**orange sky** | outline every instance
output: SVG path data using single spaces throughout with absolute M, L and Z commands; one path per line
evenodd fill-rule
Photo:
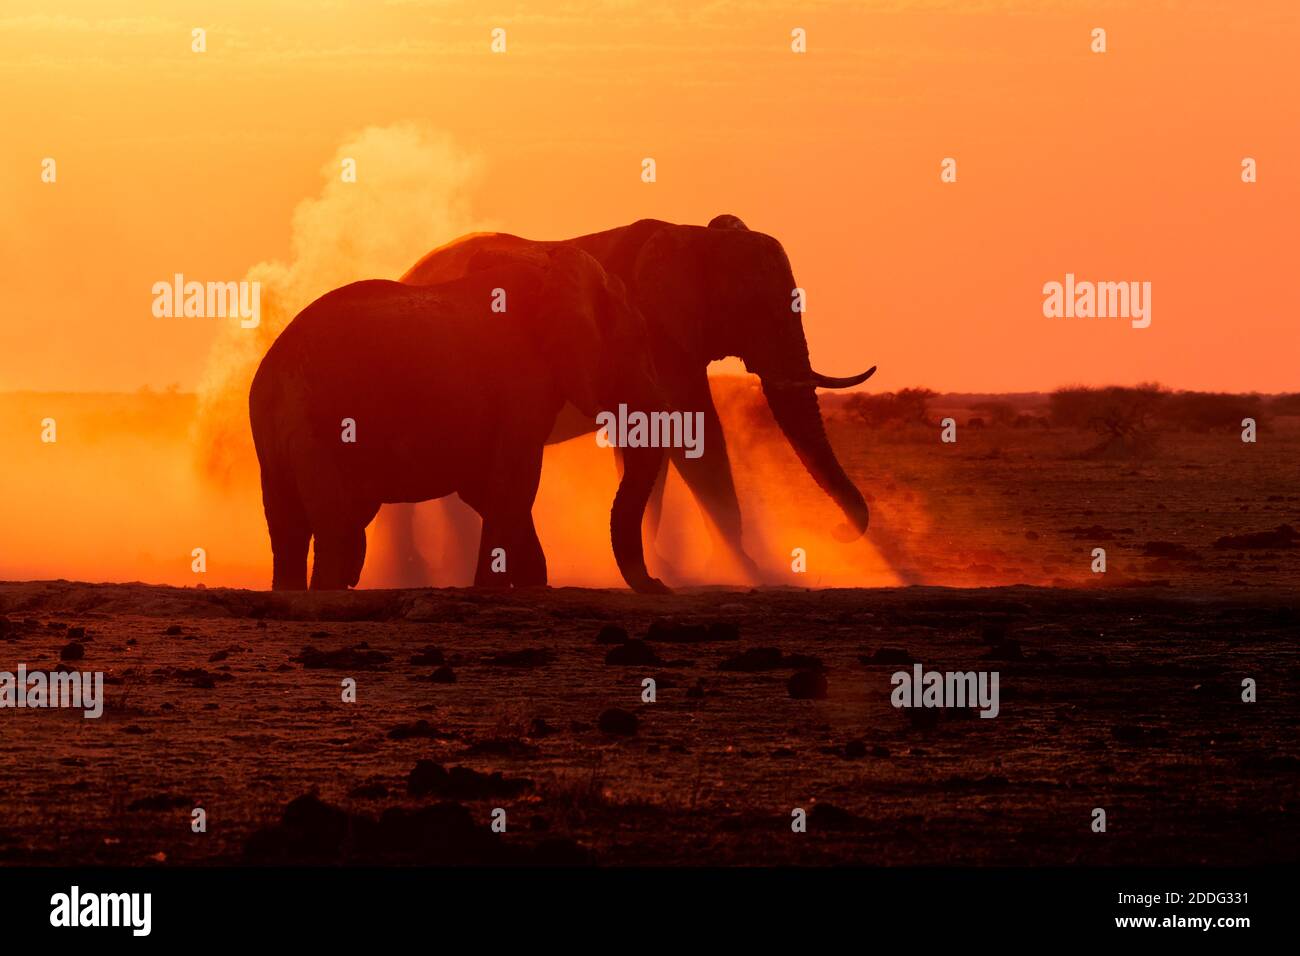
M 179 272 L 200 280 L 239 280 L 257 262 L 294 262 L 304 241 L 326 245 L 330 266 L 303 276 L 309 296 L 370 273 L 398 273 L 435 243 L 485 224 L 536 237 L 561 237 L 650 216 L 699 224 L 724 211 L 782 239 L 809 298 L 806 323 L 814 365 L 832 375 L 880 365 L 871 387 L 1000 391 L 1153 379 L 1182 388 L 1278 391 L 1297 388 L 1296 222 L 1300 221 L 1299 26 L 1294 0 L 1238 2 L 818 2 L 587 2 L 541 3 L 120 0 L 6 0 L 0 13 L 0 217 L 0 259 L 7 307 L 0 325 L 0 389 L 110 390 L 199 385 L 221 320 L 155 320 L 150 286 Z M 1142 331 L 1122 322 L 1052 321 L 1041 316 L 1042 284 L 1064 276 L 1152 282 L 1153 325 Z M 372 149 L 357 169 L 365 202 L 316 206 L 322 217 L 344 210 L 329 226 L 294 209 L 336 188 L 338 151 L 370 130 L 391 149 Z M 1107 28 L 1109 53 L 1089 52 L 1089 30 Z M 942 157 L 958 159 L 958 183 L 939 183 Z M 1241 157 L 1259 161 L 1259 183 L 1240 182 Z M 506 27 L 508 53 L 489 52 L 492 27 Z M 791 28 L 807 29 L 809 53 L 790 52 Z M 658 183 L 639 181 L 643 156 L 657 159 Z M 58 183 L 40 182 L 41 159 L 57 159 Z M 208 29 L 206 54 L 189 51 L 194 26 Z

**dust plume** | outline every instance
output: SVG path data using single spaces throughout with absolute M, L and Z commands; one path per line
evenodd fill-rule
M 470 216 L 470 198 L 479 175 L 479 163 L 443 135 L 411 123 L 368 128 L 344 143 L 321 169 L 323 185 L 318 196 L 302 201 L 293 214 L 290 262 L 262 262 L 249 269 L 245 279 L 261 283 L 261 324 L 253 329 L 225 326 L 211 353 L 199 391 L 199 405 L 194 432 L 197 460 L 205 477 L 222 485 L 257 472 L 247 414 L 247 394 L 258 363 L 284 326 L 305 306 L 326 292 L 360 279 L 397 278 L 428 250 L 462 234 L 487 227 Z M 356 160 L 356 182 L 343 182 L 343 160 Z

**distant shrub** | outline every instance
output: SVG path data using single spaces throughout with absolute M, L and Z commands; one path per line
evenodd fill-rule
M 864 422 L 870 426 L 879 426 L 891 423 L 910 424 L 928 423 L 928 404 L 937 394 L 929 389 L 917 388 L 907 388 L 899 391 L 875 394 L 854 393 L 845 400 L 844 409 L 847 414 Z
M 994 425 L 1004 425 L 1011 424 L 1017 417 L 1017 408 L 1012 402 L 1003 400 L 989 400 L 973 403 L 970 407 L 971 411 L 980 413 L 983 420 Z
M 1159 408 L 1169 398 L 1169 392 L 1156 384 L 1151 383 L 1130 387 L 1113 386 L 1097 388 L 1085 386 L 1077 386 L 1059 389 L 1051 394 L 1048 407 L 1050 423 L 1062 427 L 1091 430 L 1111 441 L 1132 442 L 1147 432 Z
M 1252 417 L 1258 422 L 1264 409 L 1264 400 L 1258 395 L 1182 391 L 1169 395 L 1162 404 L 1160 415 L 1162 421 L 1174 426 L 1199 431 L 1240 429 L 1243 418 Z
M 1015 416 L 1010 423 L 1013 428 L 1021 429 L 1035 426 L 1047 428 L 1050 424 L 1049 418 L 1022 413 Z
M 1300 393 L 1290 393 L 1273 397 L 1269 402 L 1267 407 L 1269 412 L 1274 415 L 1300 415 Z

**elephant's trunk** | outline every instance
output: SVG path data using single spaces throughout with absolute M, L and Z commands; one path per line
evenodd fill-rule
M 642 521 L 650 495 L 659 473 L 664 453 L 663 448 L 628 448 L 623 450 L 623 473 L 611 512 L 611 541 L 616 562 L 625 581 L 634 590 L 641 593 L 669 593 L 669 589 L 659 580 L 650 576 L 645 565 L 642 535 Z
M 852 541 L 864 534 L 869 522 L 869 509 L 861 493 L 843 470 L 827 438 L 814 386 L 808 385 L 789 385 L 762 377 L 764 394 L 778 424 L 807 470 L 820 487 L 832 498 L 845 514 L 848 523 L 836 528 L 835 535 L 840 541 Z

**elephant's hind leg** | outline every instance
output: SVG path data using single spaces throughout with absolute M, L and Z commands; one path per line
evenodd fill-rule
M 356 583 L 364 557 L 365 547 L 365 527 L 352 527 L 347 529 L 333 528 L 318 532 L 315 537 L 315 551 L 310 586 L 312 590 L 332 590 L 345 589 Z
M 311 582 L 312 590 L 333 589 L 344 589 L 356 586 L 359 581 L 366 554 L 366 527 L 378 511 L 377 505 L 345 522 L 336 521 L 316 533 L 314 561 Z
M 307 559 L 312 532 L 308 518 L 291 477 L 273 475 L 264 470 L 262 478 L 264 507 L 273 551 L 273 590 L 303 590 L 307 588 Z

